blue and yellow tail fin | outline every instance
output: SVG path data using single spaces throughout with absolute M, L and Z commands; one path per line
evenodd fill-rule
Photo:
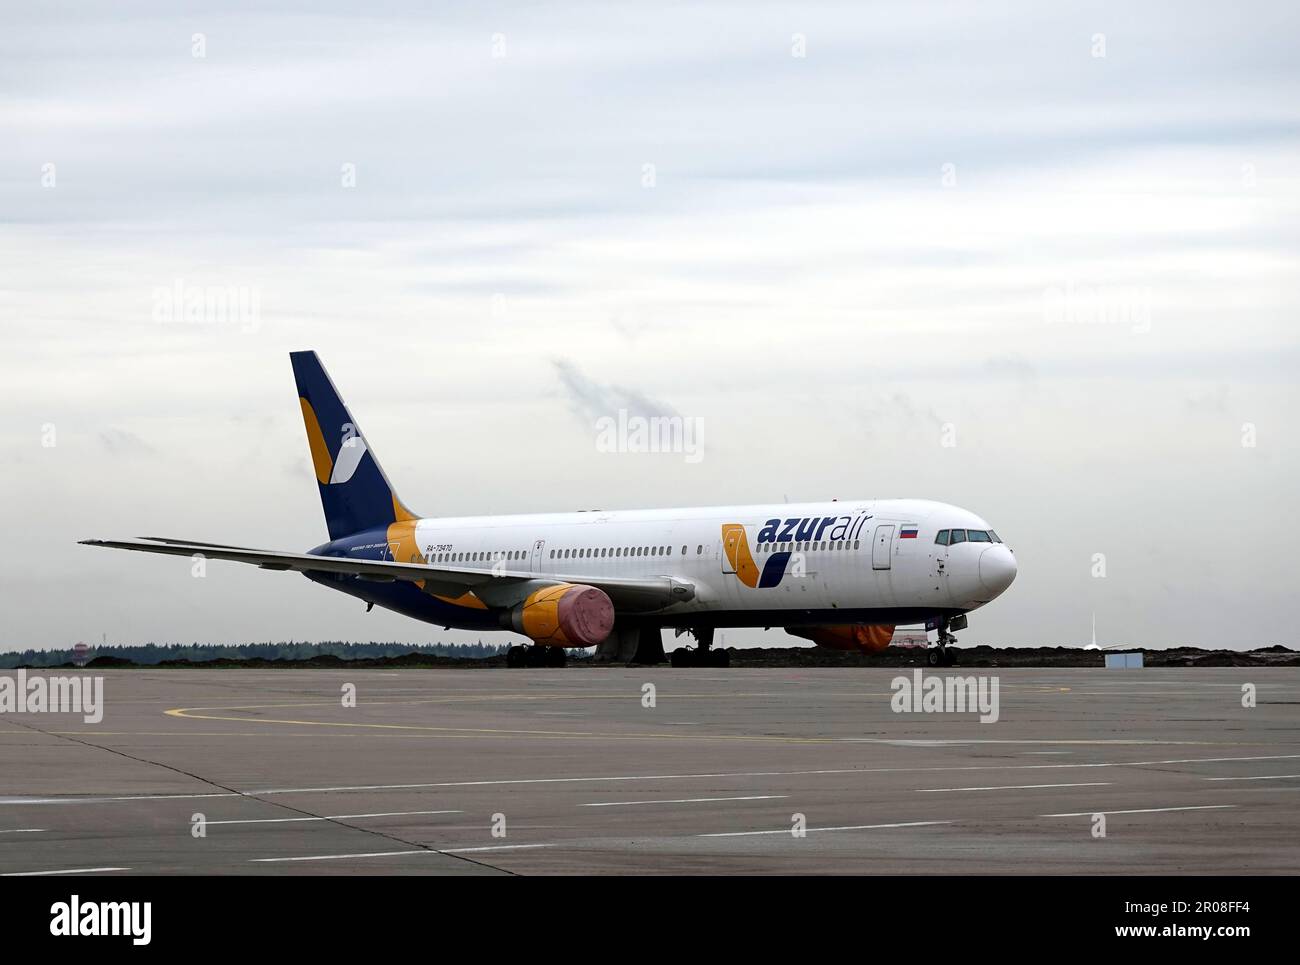
M 330 539 L 334 540 L 366 530 L 416 519 L 398 497 L 314 351 L 290 352 L 290 356 L 315 473 L 317 479 Z

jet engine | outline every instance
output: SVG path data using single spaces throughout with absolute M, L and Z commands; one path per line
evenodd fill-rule
M 591 647 L 603 642 L 613 629 L 615 617 L 614 607 L 608 595 L 600 589 L 589 585 L 564 583 L 545 587 L 532 593 L 509 612 L 509 626 L 542 645 L 564 647 Z
M 894 625 L 877 625 L 849 624 L 847 625 L 829 625 L 798 627 L 787 627 L 785 632 L 813 641 L 817 646 L 840 651 L 856 651 L 868 653 L 876 653 L 884 650 L 889 644 L 893 635 Z

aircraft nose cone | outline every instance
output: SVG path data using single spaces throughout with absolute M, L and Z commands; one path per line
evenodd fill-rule
M 996 596 L 1006 590 L 1014 580 L 1017 573 L 1017 564 L 1011 551 L 1004 546 L 996 546 L 985 549 L 979 558 L 979 579 L 984 588 Z

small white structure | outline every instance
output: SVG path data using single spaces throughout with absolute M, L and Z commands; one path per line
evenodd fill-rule
M 1105 658 L 1105 668 L 1110 669 L 1143 669 L 1143 655 L 1140 651 L 1132 653 L 1106 653 Z

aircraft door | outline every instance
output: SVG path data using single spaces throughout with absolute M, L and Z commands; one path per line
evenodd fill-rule
M 736 574 L 736 562 L 739 558 L 739 550 L 741 542 L 745 540 L 745 531 L 742 525 L 730 524 L 723 527 L 722 553 L 719 553 L 722 572 L 726 574 Z
M 545 545 L 545 540 L 540 539 L 535 541 L 532 549 L 530 569 L 536 573 L 541 571 L 541 564 L 543 557 L 543 552 Z
M 891 568 L 892 545 L 895 527 L 893 524 L 879 524 L 875 529 L 872 551 L 872 565 L 874 570 L 887 570 Z

